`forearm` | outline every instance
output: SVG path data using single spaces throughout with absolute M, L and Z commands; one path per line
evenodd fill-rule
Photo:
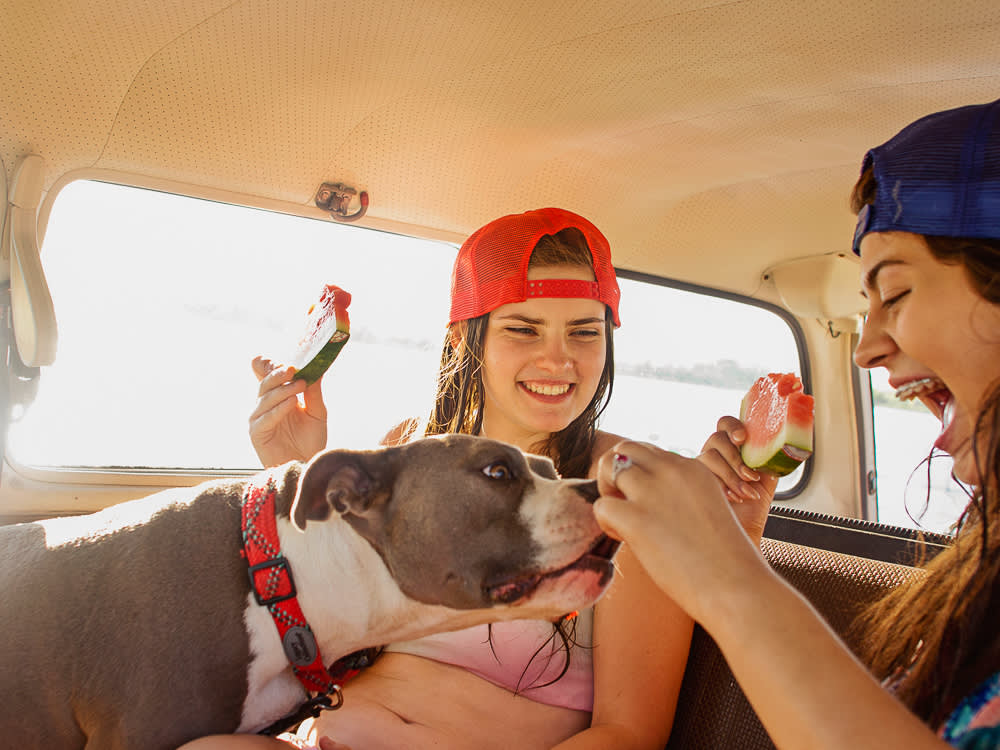
M 721 600 L 704 624 L 724 654 L 734 674 L 778 748 L 855 749 L 898 747 L 938 749 L 948 747 L 874 679 L 801 595 L 771 571 L 756 575 L 754 583 Z
M 555 746 L 552 750 L 606 750 L 611 747 L 617 750 L 647 750 L 649 746 L 643 745 L 641 739 L 627 727 L 619 725 L 602 725 L 592 727 L 571 737 Z M 656 749 L 662 748 L 662 743 Z

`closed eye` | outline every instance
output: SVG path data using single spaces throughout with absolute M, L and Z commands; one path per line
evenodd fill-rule
M 491 479 L 500 480 L 507 480 L 515 478 L 513 472 L 507 464 L 501 461 L 490 464 L 483 468 L 482 472 Z
M 898 302 L 908 294 L 910 290 L 906 290 L 887 299 L 883 300 L 882 305 L 885 308 L 890 308 Z

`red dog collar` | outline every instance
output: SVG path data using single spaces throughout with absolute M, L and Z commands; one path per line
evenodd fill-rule
M 328 670 L 324 665 L 315 637 L 304 616 L 297 600 L 297 591 L 287 559 L 281 554 L 275 515 L 276 484 L 273 477 L 269 477 L 264 487 L 252 481 L 248 484 L 242 504 L 242 537 L 252 591 L 258 604 L 267 607 L 277 628 L 286 655 L 295 674 L 309 694 L 318 693 L 323 698 L 332 695 L 336 696 L 336 704 L 321 699 L 318 703 L 330 708 L 337 708 L 342 704 L 341 684 L 355 676 L 365 664 L 357 665 L 359 652 L 341 658 Z

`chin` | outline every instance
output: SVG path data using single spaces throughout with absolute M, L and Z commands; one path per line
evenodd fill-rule
M 975 458 L 971 450 L 964 450 L 957 456 L 953 456 L 953 461 L 952 474 L 959 480 L 965 484 L 976 486 L 980 484 L 980 477 L 975 465 Z

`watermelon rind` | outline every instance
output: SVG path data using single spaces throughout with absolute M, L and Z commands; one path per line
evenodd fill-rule
M 305 334 L 300 341 L 296 352 L 290 360 L 290 365 L 296 369 L 294 378 L 305 380 L 309 385 L 319 380 L 337 357 L 350 337 L 350 325 L 347 309 L 351 301 L 351 295 L 338 287 L 331 285 L 325 285 L 318 303 L 310 308 Z
M 812 450 L 787 443 L 776 441 L 763 450 L 757 451 L 741 450 L 744 463 L 750 468 L 759 471 L 769 471 L 780 477 L 791 473 L 807 458 L 811 455 Z
M 807 458 L 813 453 L 813 436 L 811 419 L 808 428 L 788 421 L 785 413 L 784 424 L 772 439 L 764 443 L 754 443 L 752 434 L 741 447 L 741 456 L 744 463 L 751 469 L 770 472 L 780 477 L 791 473 Z M 744 398 L 740 410 L 741 421 L 747 422 L 749 412 L 754 406 L 751 402 L 755 396 L 767 391 L 776 391 L 781 376 L 773 374 L 757 381 Z M 811 397 L 802 394 L 792 393 L 787 399 L 810 399 L 809 410 L 811 414 Z M 768 419 L 776 419 L 778 415 L 768 414 Z M 796 387 L 801 390 L 801 386 L 796 378 Z
M 348 332 L 336 331 L 333 336 L 308 362 L 305 366 L 296 370 L 294 378 L 304 380 L 310 384 L 314 383 L 323 375 L 340 353 L 350 336 Z

